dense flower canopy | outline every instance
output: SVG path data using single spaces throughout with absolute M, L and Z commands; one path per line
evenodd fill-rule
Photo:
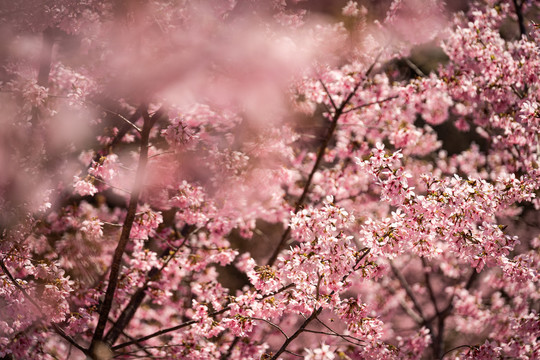
M 539 3 L 523 0 L 461 2 L 453 7 L 438 0 L 351 1 L 279 0 L 0 1 L 0 106 L 2 110 L 0 148 L 0 358 L 7 359 L 420 359 L 540 359 L 540 275 L 540 48 Z

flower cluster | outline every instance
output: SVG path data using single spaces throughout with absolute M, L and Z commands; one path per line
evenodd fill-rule
M 114 2 L 38 1 L 0 5 L 2 48 L 0 79 L 0 166 L 0 357 L 43 360 L 52 358 L 269 359 L 455 359 L 540 358 L 538 310 L 540 270 L 540 30 L 533 20 L 538 11 L 531 2 L 479 0 L 462 12 L 439 1 L 344 2 L 235 0 Z

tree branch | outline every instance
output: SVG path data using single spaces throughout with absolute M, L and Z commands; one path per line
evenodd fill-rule
M 389 261 L 392 271 L 407 294 L 409 298 L 410 298 L 416 311 L 421 318 L 422 318 L 425 323 L 426 319 L 424 315 L 421 307 L 412 290 L 410 286 L 404 277 L 401 273 L 396 267 L 393 263 L 392 261 Z
M 434 332 L 432 324 L 433 319 L 428 320 L 425 316 L 420 305 L 408 283 L 401 273 L 395 266 L 391 260 L 390 265 L 393 272 L 404 289 L 408 296 L 411 300 L 416 311 L 422 320 L 422 325 L 425 325 L 429 331 L 434 344 L 437 343 L 438 340 L 441 335 L 441 327 L 444 328 L 444 318 L 439 317 L 439 333 L 436 335 Z M 439 353 L 439 347 L 434 345 L 434 353 L 437 354 Z M 443 320 L 441 324 L 441 319 Z
M 331 104 L 333 108 L 333 110 L 337 112 L 338 108 L 335 103 L 328 89 L 322 80 L 319 79 L 319 81 L 321 84 L 324 90 L 328 96 Z
M 295 206 L 294 213 L 296 214 L 301 208 L 304 202 L 312 182 L 314 174 L 316 173 L 323 158 L 329 143 L 337 126 L 337 122 L 343 113 L 345 107 L 349 103 L 361 84 L 360 80 L 346 99 L 342 102 L 338 108 L 335 108 L 335 112 L 332 118 L 332 121 L 327 133 L 319 149 L 316 160 L 309 175 L 301 195 Z M 275 262 L 287 239 L 290 233 L 291 229 L 289 225 L 282 235 L 280 241 L 266 264 L 271 267 Z M 327 92 L 331 100 L 334 107 L 335 105 L 332 100 L 330 93 Z M 328 91 L 324 85 L 323 85 L 326 91 Z
M 133 189 L 130 199 L 126 216 L 118 244 L 115 251 L 112 262 L 108 285 L 104 300 L 100 308 L 99 314 L 99 318 L 90 347 L 91 353 L 96 347 L 102 340 L 109 313 L 111 309 L 115 293 L 117 287 L 122 264 L 122 257 L 129 239 L 131 229 L 133 224 L 142 187 L 148 159 L 149 135 L 154 124 L 161 115 L 161 111 L 156 112 L 151 118 L 144 106 L 142 112 L 144 120 L 144 124 L 141 134 L 141 140 L 139 160 L 137 172 Z
M 184 240 L 180 246 L 178 246 L 165 262 L 164 262 L 160 268 L 153 268 L 148 272 L 146 281 L 144 283 L 132 296 L 130 300 L 113 326 L 109 331 L 104 338 L 105 342 L 110 345 L 113 345 L 134 316 L 137 310 L 146 296 L 146 291 L 150 282 L 155 280 L 170 262 L 185 243 L 190 235 L 199 229 L 196 229 L 185 236 Z M 165 253 L 169 253 L 170 249 L 166 249 Z
M 427 264 L 424 258 L 421 258 L 422 263 L 424 272 L 424 279 L 428 292 L 431 301 L 434 307 L 435 312 L 439 317 L 440 313 L 440 312 L 438 308 L 437 303 L 435 296 L 434 291 L 431 285 L 429 273 L 426 271 L 427 267 Z
M 240 338 L 239 336 L 235 336 L 235 338 L 234 338 L 226 352 L 220 357 L 220 360 L 225 360 L 229 358 L 232 353 L 232 351 L 237 344 L 240 340 Z
M 324 83 L 320 80 L 321 83 L 330 100 L 335 112 L 332 118 L 331 124 L 325 137 L 319 149 L 315 163 L 309 175 L 301 195 L 296 204 L 294 212 L 296 214 L 301 208 L 306 197 L 314 175 L 318 169 L 331 138 L 337 126 L 337 123 L 339 119 L 344 112 L 345 107 L 349 104 L 363 82 L 371 74 L 379 60 L 384 50 L 383 48 L 360 80 L 358 80 L 355 86 L 344 101 L 337 107 Z M 274 264 L 288 237 L 291 229 L 289 224 L 283 234 L 278 244 L 267 263 L 268 267 Z M 366 107 L 369 104 L 365 104 Z
M 117 117 L 122 120 L 128 125 L 135 129 L 135 130 L 140 133 L 142 132 L 142 128 L 141 130 L 137 125 L 136 126 L 132 120 L 128 119 L 121 114 L 107 109 L 102 106 L 100 107 L 106 112 Z M 125 135 L 125 133 L 121 136 Z
M 323 333 L 330 336 L 334 336 L 342 338 L 345 341 L 355 345 L 355 346 L 359 346 L 362 345 L 358 343 L 362 343 L 366 342 L 362 340 L 350 335 L 344 335 L 337 332 L 331 328 L 317 317 L 317 322 L 318 322 L 323 326 L 331 332 L 329 333 L 320 332 L 313 330 L 308 329 L 304 330 L 307 332 L 318 333 Z
M 302 324 L 292 336 L 288 337 L 279 350 L 274 354 L 273 355 L 270 360 L 276 360 L 287 348 L 294 339 L 299 336 L 312 321 L 315 320 L 322 310 L 322 307 L 317 308 L 319 309 L 314 310 L 311 314 Z
M 314 320 L 317 319 L 322 310 L 322 305 L 312 312 L 309 318 L 307 318 L 292 336 L 288 337 L 276 354 L 274 354 L 270 360 L 276 360 L 280 354 L 288 350 L 285 350 L 291 342 L 304 331 L 305 331 L 307 326 Z M 341 282 L 344 283 L 347 278 L 353 273 L 358 270 L 358 266 L 362 260 L 366 257 L 370 250 L 369 248 L 362 249 L 363 253 L 361 256 L 359 256 L 356 262 L 348 273 L 343 276 Z M 336 293 L 336 290 L 332 290 L 329 295 L 330 297 Z
M 143 337 L 130 341 L 112 347 L 112 350 L 116 350 L 135 344 L 148 340 L 152 338 L 166 334 L 189 326 L 194 324 L 198 322 L 198 320 L 190 320 L 181 324 L 171 327 L 164 329 L 158 331 Z M 231 309 L 230 307 L 226 307 L 222 309 L 208 314 L 209 317 L 213 317 L 217 315 L 221 314 Z
M 367 107 L 372 105 L 379 104 L 398 98 L 397 94 L 396 96 L 392 96 L 387 98 L 375 101 L 368 103 L 362 104 L 355 107 L 347 110 L 342 113 L 344 114 L 357 110 Z
M 453 309 L 453 301 L 454 295 L 452 295 L 449 301 L 447 306 L 442 310 L 440 312 L 440 316 L 443 317 L 448 317 Z M 471 274 L 464 288 L 468 290 L 469 289 L 471 288 L 474 282 L 478 276 L 478 273 L 473 269 Z M 430 319 L 431 322 L 434 319 Z
M 181 324 L 161 330 L 135 340 L 120 344 L 116 346 L 112 347 L 112 350 L 116 350 L 135 344 L 148 340 L 152 338 L 172 332 L 183 328 L 191 325 L 197 323 L 197 320 L 190 320 Z M 272 293 L 263 296 L 262 299 L 268 298 L 273 296 L 295 286 L 292 282 L 291 284 L 284 286 L 276 291 Z M 227 306 L 222 309 L 208 314 L 209 317 L 214 317 L 224 313 L 231 308 Z
M 518 23 L 520 32 L 520 38 L 522 38 L 527 35 L 524 20 L 523 11 L 523 0 L 519 2 L 517 1 L 519 0 L 513 0 L 513 2 L 516 14 L 518 19 Z
M 444 333 L 445 317 L 441 316 L 441 314 L 438 308 L 437 303 L 433 289 L 431 285 L 429 273 L 426 271 L 427 267 L 427 264 L 424 258 L 421 258 L 423 269 L 424 275 L 424 279 L 428 292 L 431 301 L 433 305 L 435 311 L 435 315 L 438 319 L 438 331 L 436 336 L 432 333 L 432 338 L 433 340 L 431 345 L 436 359 L 442 355 Z

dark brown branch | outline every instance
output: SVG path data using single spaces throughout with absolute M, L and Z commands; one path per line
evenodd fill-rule
M 112 305 L 117 287 L 122 264 L 122 257 L 129 239 L 130 232 L 134 221 L 138 203 L 144 179 L 148 157 L 149 138 L 150 132 L 154 124 L 161 115 L 160 110 L 150 117 L 144 106 L 142 113 L 144 118 L 143 128 L 141 134 L 141 140 L 139 160 L 134 186 L 130 199 L 126 216 L 118 244 L 115 250 L 111 266 L 109 281 L 104 300 L 100 308 L 98 323 L 96 327 L 90 348 L 91 352 L 96 349 L 97 344 L 101 342 L 102 340 L 106 324 Z
M 313 311 L 309 318 L 307 318 L 292 336 L 288 337 L 276 354 L 273 354 L 271 360 L 274 360 L 278 358 L 280 354 L 287 351 L 287 348 L 290 343 L 303 332 L 305 331 L 307 326 L 314 320 L 317 319 L 322 310 L 322 306 L 317 309 Z M 358 270 L 358 266 L 363 259 L 369 254 L 370 250 L 369 248 L 365 248 L 360 250 L 363 253 L 357 258 L 356 262 L 348 273 L 343 276 L 341 282 L 344 283 L 347 278 L 353 273 Z M 333 290 L 329 295 L 330 297 L 335 294 L 336 290 Z
M 427 264 L 424 258 L 421 258 L 423 268 L 425 285 L 428 291 L 429 296 L 432 303 L 435 311 L 435 315 L 438 319 L 437 327 L 438 329 L 437 335 L 432 334 L 432 338 L 433 340 L 431 344 L 435 358 L 439 358 L 442 354 L 445 321 L 445 317 L 441 316 L 437 303 L 436 299 L 431 283 L 429 274 L 426 270 L 427 268 Z
M 319 149 L 315 163 L 309 175 L 301 195 L 296 204 L 294 212 L 296 214 L 301 208 L 304 202 L 312 182 L 314 174 L 316 173 L 323 158 L 329 143 L 337 126 L 337 122 L 343 113 L 344 109 L 352 99 L 361 84 L 360 80 L 356 85 L 353 90 L 337 109 L 335 107 L 335 112 L 332 118 L 332 121 L 327 133 Z M 291 229 L 289 225 L 282 235 L 281 239 L 267 263 L 268 267 L 274 264 L 288 237 Z M 330 93 L 327 94 L 332 99 Z M 335 105 L 332 100 L 333 107 Z M 326 91 L 326 87 L 324 87 Z
M 522 0 L 518 2 L 518 0 L 513 0 L 513 2 L 516 14 L 518 19 L 518 23 L 520 32 L 520 38 L 522 38 L 527 35 L 526 31 L 524 18 L 523 13 L 523 0 Z
M 105 111 L 105 112 L 115 116 L 122 120 L 126 124 L 130 126 L 136 130 L 137 132 L 141 133 L 142 131 L 132 120 L 128 119 L 121 114 L 118 113 L 107 109 L 102 107 L 103 111 Z M 121 136 L 125 135 L 125 133 Z
M 424 272 L 424 279 L 428 292 L 429 296 L 434 308 L 436 315 L 439 316 L 440 312 L 438 308 L 436 299 L 433 288 L 432 289 L 430 278 L 430 274 L 426 271 L 427 267 L 426 259 L 422 258 L 421 259 L 422 263 Z
M 441 311 L 437 311 L 435 315 L 430 319 L 428 320 L 428 324 L 431 324 L 437 318 L 437 325 L 438 331 L 437 336 L 432 335 L 432 346 L 434 358 L 440 358 L 444 357 L 444 346 L 443 342 L 444 338 L 444 330 L 446 319 L 450 316 L 453 309 L 453 300 L 454 296 L 453 294 L 446 308 Z M 474 269 L 465 285 L 465 289 L 470 289 L 472 286 L 478 274 Z
M 345 341 L 355 345 L 359 346 L 366 341 L 362 340 L 350 335 L 344 335 L 337 332 L 331 328 L 317 317 L 317 322 L 318 322 L 324 327 L 330 331 L 330 333 L 324 333 L 330 336 L 334 336 L 342 338 Z M 317 331 L 307 329 L 304 331 L 309 332 L 317 333 Z M 319 333 L 323 333 L 325 332 L 321 332 Z
M 152 356 L 152 355 L 149 351 L 145 349 L 145 347 L 140 344 L 137 344 L 137 345 L 139 349 L 138 351 L 142 351 L 146 353 L 148 356 Z M 135 338 L 122 331 L 121 334 L 129 340 L 134 340 Z M 114 320 L 110 318 L 109 318 L 108 322 L 114 324 Z
M 119 143 L 129 130 L 132 126 L 126 122 L 124 120 L 124 123 L 120 127 L 117 134 L 116 135 L 109 146 L 109 150 L 113 148 Z M 141 106 L 136 109 L 136 111 L 131 115 L 132 116 L 128 119 L 129 123 L 135 124 L 142 114 L 142 111 L 143 107 Z M 119 115 L 114 115 L 117 116 Z
M 288 350 L 285 350 L 284 352 L 291 355 L 302 358 L 304 358 L 304 356 L 298 354 Z
M 186 235 L 181 245 L 177 247 L 174 251 L 160 268 L 153 268 L 148 272 L 146 281 L 144 283 L 132 296 L 128 304 L 124 309 L 113 326 L 104 338 L 105 342 L 110 345 L 114 344 L 123 331 L 127 326 L 135 314 L 137 310 L 146 296 L 146 291 L 150 282 L 155 280 L 161 273 L 182 247 L 190 235 L 198 229 L 197 229 Z M 169 254 L 170 249 L 166 249 L 165 253 Z
M 128 122 L 124 121 L 119 127 L 118 131 L 112 140 L 110 144 L 107 145 L 105 149 L 103 149 L 94 156 L 93 160 L 96 162 L 100 161 L 101 156 L 105 156 L 112 152 L 113 149 L 119 144 L 122 139 L 132 127 L 129 123 L 135 124 L 142 114 L 142 105 L 136 109 L 134 113 L 129 117 Z M 117 117 L 122 120 L 122 118 L 118 117 L 122 115 L 112 112 L 107 112 L 112 116 Z
M 440 317 L 444 317 L 444 318 L 448 317 L 453 309 L 453 303 L 454 295 L 452 295 L 449 301 L 447 306 L 444 309 L 440 311 Z M 478 276 L 478 274 L 474 268 L 464 288 L 467 290 L 471 288 L 474 282 Z M 431 322 L 434 319 L 430 319 Z
M 262 321 L 277 329 L 287 340 L 288 338 L 288 337 L 281 327 L 268 320 L 263 318 L 253 317 L 249 317 L 249 319 L 260 321 Z
M 110 345 L 114 344 L 123 331 L 129 323 L 142 303 L 146 295 L 146 291 L 148 288 L 148 283 L 145 283 L 142 287 L 138 288 L 136 292 L 132 295 L 129 302 L 126 306 L 117 320 L 113 325 L 109 331 L 104 338 L 104 342 Z M 156 275 L 158 269 L 154 268 L 150 271 L 149 275 L 153 277 L 155 273 Z
M 405 313 L 414 320 L 417 324 L 422 325 L 424 324 L 424 320 L 407 304 L 403 298 L 399 298 L 400 306 Z M 389 287 L 388 290 L 392 295 L 396 295 L 396 291 L 393 288 Z
M 439 321 L 438 325 L 438 332 L 439 333 L 435 334 L 432 324 L 433 319 L 428 320 L 425 316 L 419 303 L 410 286 L 404 277 L 390 260 L 390 265 L 392 270 L 394 274 L 412 302 L 414 307 L 414 308 L 422 320 L 422 325 L 425 325 L 429 331 L 432 339 L 433 349 L 435 356 L 438 357 L 440 352 L 440 348 L 438 345 L 438 341 L 442 338 L 442 334 L 444 329 L 444 317 L 440 316 L 438 317 Z
M 396 96 L 393 96 L 379 100 L 368 103 L 362 104 L 355 107 L 347 110 L 342 113 L 344 114 L 367 107 L 372 105 L 379 104 L 398 98 L 397 94 Z
M 135 340 L 120 344 L 111 348 L 114 350 L 117 350 L 125 347 L 145 341 L 155 337 L 163 335 L 183 328 L 197 323 L 197 320 L 191 320 L 181 324 L 161 330 Z M 283 287 L 272 293 L 263 296 L 262 299 L 270 297 L 282 292 L 295 286 L 295 284 L 290 284 Z M 231 309 L 227 306 L 222 309 L 208 314 L 209 317 L 214 317 L 224 313 Z
M 426 77 L 426 74 L 413 62 L 408 58 L 406 57 L 404 58 L 403 58 L 406 64 L 415 72 L 417 76 L 422 77 Z
M 181 324 L 161 330 L 143 337 L 130 341 L 120 344 L 116 346 L 112 347 L 112 350 L 116 350 L 135 344 L 148 340 L 152 338 L 166 334 L 192 325 L 198 322 L 198 320 L 191 320 Z M 230 307 L 226 307 L 218 311 L 208 314 L 209 317 L 213 317 L 223 313 L 231 309 Z
M 275 360 L 285 351 L 292 341 L 298 337 L 313 320 L 315 320 L 322 310 L 322 307 L 319 307 L 319 308 L 313 311 L 311 315 L 307 318 L 297 330 L 294 334 L 287 338 L 285 342 L 283 343 L 281 347 L 271 358 L 271 360 Z
M 237 344 L 240 340 L 240 336 L 236 336 L 231 343 L 229 347 L 225 353 L 220 357 L 220 360 L 225 360 L 229 358 L 232 353 L 232 351 Z
M 296 204 L 294 212 L 296 214 L 301 209 L 310 187 L 314 175 L 318 169 L 328 145 L 337 126 L 337 123 L 339 119 L 344 112 L 345 108 L 350 102 L 355 95 L 363 81 L 370 76 L 384 50 L 384 48 L 377 56 L 366 72 L 360 80 L 358 80 L 355 86 L 344 101 L 337 107 L 333 100 L 331 95 L 324 83 L 320 81 L 324 89 L 327 94 L 334 109 L 334 113 L 331 124 L 320 148 L 319 149 L 315 163 L 309 175 L 301 195 Z M 271 267 L 274 264 L 288 237 L 291 229 L 289 225 L 282 235 L 280 241 L 266 264 Z M 369 104 L 365 104 L 366 107 Z
M 411 288 L 406 280 L 399 270 L 396 268 L 392 261 L 389 261 L 392 271 L 405 291 L 408 296 L 411 300 L 413 304 L 414 308 L 418 314 L 423 320 L 426 323 L 426 319 L 423 313 L 422 309 Z
M 164 329 L 158 331 L 143 337 L 130 341 L 112 347 L 112 350 L 118 350 L 128 346 L 142 342 L 153 338 L 159 336 L 190 326 L 198 322 L 196 320 L 190 320 L 181 324 L 171 327 Z M 356 268 L 360 262 L 371 250 L 367 248 L 360 250 L 364 252 L 360 255 L 352 269 L 349 273 L 343 276 L 342 281 L 343 283 L 348 276 L 358 269 Z M 296 284 L 292 283 L 282 287 L 274 292 L 262 296 L 262 300 L 271 297 L 295 286 Z M 224 313 L 231 308 L 227 306 L 222 309 L 208 314 L 209 317 L 214 317 Z M 333 295 L 334 291 L 330 294 Z M 321 309 L 319 307 L 319 312 Z

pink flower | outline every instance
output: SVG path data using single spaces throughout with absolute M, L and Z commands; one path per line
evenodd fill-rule
M 91 196 L 98 192 L 98 189 L 91 183 L 87 180 L 80 179 L 78 176 L 74 176 L 74 184 L 73 186 L 75 190 L 75 192 L 82 196 L 90 195 Z
M 356 1 L 351 0 L 343 7 L 342 12 L 342 14 L 345 16 L 355 17 L 359 15 L 360 14 L 360 10 L 358 9 L 358 5 L 356 2 Z

